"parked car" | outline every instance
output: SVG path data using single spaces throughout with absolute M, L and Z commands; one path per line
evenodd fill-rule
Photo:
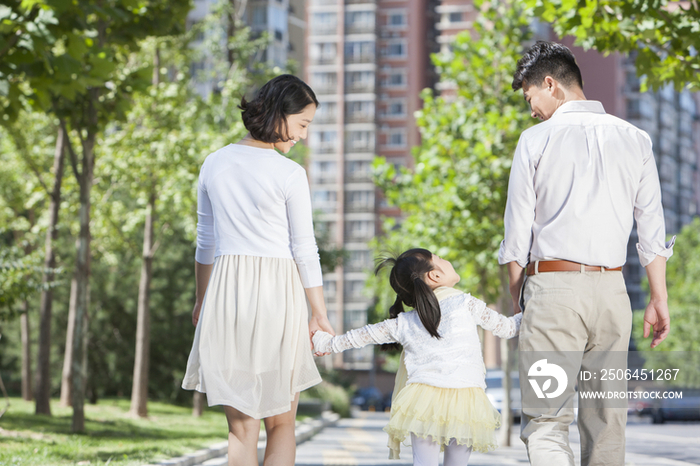
M 500 412 L 503 403 L 504 391 L 502 383 L 504 372 L 501 370 L 487 370 L 486 377 L 486 394 L 494 407 Z M 515 419 L 519 421 L 521 414 L 521 395 L 519 381 L 519 374 L 516 370 L 511 373 L 512 386 L 511 391 L 511 411 Z
M 502 380 L 504 374 L 502 370 L 487 370 L 486 377 L 486 383 L 487 387 L 485 391 L 487 396 L 495 408 L 500 412 L 503 401 L 504 392 L 502 384 Z M 516 370 L 511 373 L 512 386 L 511 391 L 511 411 L 516 422 L 519 422 L 521 417 L 522 403 L 519 379 L 519 374 Z M 578 419 L 578 398 L 576 395 L 573 400 L 574 418 L 575 423 Z
M 654 424 L 661 424 L 668 420 L 679 420 L 700 421 L 700 390 L 694 389 L 689 389 L 676 388 L 672 389 L 668 389 L 667 392 L 682 392 L 682 398 L 674 398 L 660 399 L 655 401 L 651 409 L 652 420 Z
M 351 400 L 351 404 L 363 410 L 384 411 L 383 400 L 383 396 L 380 390 L 375 387 L 365 387 L 357 390 Z

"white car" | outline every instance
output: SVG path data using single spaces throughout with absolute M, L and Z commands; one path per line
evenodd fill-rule
M 487 370 L 486 375 L 486 383 L 487 387 L 485 393 L 494 407 L 500 412 L 503 401 L 504 393 L 503 384 L 503 378 L 504 372 L 501 370 Z M 522 406 L 521 399 L 521 394 L 519 382 L 519 374 L 516 370 L 511 373 L 512 386 L 511 391 L 511 411 L 515 420 L 519 422 L 521 415 L 521 410 Z M 578 395 L 573 398 L 574 418 L 574 423 L 577 423 L 578 413 Z
M 485 393 L 494 407 L 500 412 L 504 397 L 503 380 L 504 371 L 500 370 L 487 370 L 486 375 L 486 388 Z M 511 373 L 512 386 L 511 391 L 511 411 L 515 419 L 519 421 L 521 414 L 521 395 L 519 381 L 519 374 L 516 370 Z

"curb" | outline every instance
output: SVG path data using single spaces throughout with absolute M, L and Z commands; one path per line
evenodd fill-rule
M 208 466 L 225 466 L 227 463 L 226 455 L 228 450 L 228 442 L 226 441 L 214 444 L 207 448 L 196 451 L 186 455 L 169 459 L 158 463 L 145 465 L 143 466 L 193 466 L 204 463 Z M 340 418 L 339 414 L 329 411 L 324 411 L 319 418 L 311 418 L 297 424 L 295 430 L 296 444 L 298 445 L 308 440 L 318 433 L 326 427 L 337 424 Z M 258 463 L 262 466 L 266 444 L 266 436 L 265 432 L 261 432 L 257 448 Z

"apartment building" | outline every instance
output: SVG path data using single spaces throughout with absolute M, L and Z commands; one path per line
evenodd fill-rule
M 270 66 L 277 66 L 284 70 L 290 64 L 296 74 L 301 76 L 304 63 L 306 31 L 305 12 L 306 0 L 235 0 L 230 3 L 246 25 L 250 27 L 254 35 L 267 34 L 270 39 L 270 44 L 258 55 L 257 60 L 266 63 Z M 203 20 L 212 10 L 218 2 L 217 0 L 194 0 L 193 7 L 188 16 L 187 21 L 189 27 Z M 213 70 L 213 62 L 204 49 L 202 60 L 192 66 L 193 72 L 209 72 Z M 210 34 L 214 37 L 219 36 L 223 42 L 228 31 L 222 23 L 222 31 L 208 31 L 196 39 L 192 46 L 202 48 L 204 44 L 205 35 Z M 199 92 L 204 96 L 214 89 L 216 78 L 205 79 L 200 77 L 196 85 Z
M 429 54 L 434 36 L 433 8 L 429 0 L 310 0 L 307 4 L 307 52 L 305 76 L 321 102 L 307 143 L 310 149 L 309 171 L 316 228 L 334 244 L 345 249 L 348 255 L 342 266 L 323 277 L 331 323 L 338 332 L 365 324 L 371 301 L 365 290 L 365 283 L 374 261 L 367 243 L 377 235 L 379 216 L 400 214 L 385 205 L 371 180 L 371 165 L 376 155 L 385 156 L 393 164 L 404 165 L 411 163 L 410 148 L 420 142 L 413 115 L 421 106 L 419 91 L 434 84 Z M 334 366 L 357 369 L 368 368 L 372 358 L 372 347 L 335 356 Z

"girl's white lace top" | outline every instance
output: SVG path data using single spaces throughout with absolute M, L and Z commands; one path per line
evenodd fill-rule
M 441 338 L 437 339 L 431 336 L 423 326 L 415 310 L 401 313 L 398 318 L 386 320 L 376 324 L 371 324 L 335 337 L 323 331 L 316 332 L 313 337 L 314 350 L 320 352 L 340 352 L 353 348 L 360 348 L 369 344 L 385 344 L 397 342 L 404 346 L 406 367 L 408 374 L 407 383 L 420 383 L 445 388 L 485 387 L 485 370 L 480 342 L 476 328 L 477 324 L 500 338 L 511 338 L 518 335 L 522 314 L 507 317 L 486 307 L 484 302 L 467 294 L 459 292 L 439 301 L 441 310 L 441 320 L 438 330 Z

